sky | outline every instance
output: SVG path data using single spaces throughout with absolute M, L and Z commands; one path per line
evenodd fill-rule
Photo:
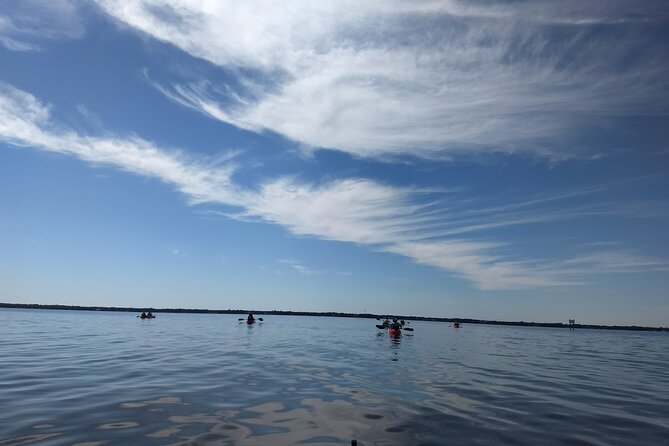
M 182 0 L 3 0 L 0 4 L 0 292 L 1 302 L 134 307 L 327 311 L 550 322 L 669 326 L 669 25 L 667 1 L 577 0 L 262 1 Z

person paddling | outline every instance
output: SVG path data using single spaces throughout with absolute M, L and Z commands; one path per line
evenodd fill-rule
M 402 335 L 401 334 L 401 330 L 402 326 L 401 325 L 396 318 L 393 318 L 393 321 L 388 328 L 388 334 L 392 337 L 397 338 Z
M 388 328 L 396 330 L 401 330 L 402 326 L 395 317 L 394 319 L 393 317 L 393 323 L 389 325 L 391 326 Z
M 255 319 L 252 313 L 249 313 L 249 314 L 247 318 L 247 323 L 249 323 L 250 324 L 255 322 Z

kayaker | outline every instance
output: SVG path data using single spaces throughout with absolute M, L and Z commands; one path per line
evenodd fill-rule
M 251 323 L 255 322 L 255 319 L 252 313 L 249 313 L 248 317 L 247 318 L 247 322 L 249 323 Z
M 143 311 L 140 317 L 142 318 L 146 318 L 147 316 L 145 312 Z
M 146 317 L 151 318 L 153 317 L 153 315 L 151 311 L 149 311 L 147 315 L 146 316 Z
M 388 333 L 391 337 L 395 338 L 399 338 L 401 335 L 401 325 L 396 318 L 393 318 L 393 321 L 388 328 Z

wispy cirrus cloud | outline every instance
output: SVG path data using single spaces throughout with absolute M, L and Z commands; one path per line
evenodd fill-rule
M 648 0 L 642 4 L 619 1 L 462 2 L 458 1 L 369 1 L 362 4 L 348 0 L 325 2 L 296 1 L 279 3 L 184 0 L 96 0 L 103 10 L 111 17 L 155 39 L 172 44 L 187 53 L 229 70 L 235 81 L 221 86 L 200 79 L 189 82 L 153 82 L 170 99 L 224 122 L 255 132 L 270 131 L 305 145 L 306 149 L 325 148 L 340 150 L 362 157 L 383 157 L 403 155 L 440 158 L 455 154 L 499 152 L 524 153 L 558 160 L 583 155 L 592 149 L 580 137 L 586 132 L 616 131 L 610 124 L 616 117 L 632 115 L 668 115 L 668 49 L 655 37 L 669 19 L 665 1 Z
M 47 1 L 31 0 L 5 0 L 0 11 L 0 44 L 10 51 L 36 51 L 41 49 L 40 42 L 46 39 L 70 39 L 82 37 L 85 32 L 84 22 L 79 9 L 81 2 L 77 0 L 51 0 Z
M 110 165 L 137 174 L 155 178 L 167 183 L 174 185 L 194 203 L 215 201 L 234 203 L 234 188 L 231 183 L 231 177 L 235 169 L 233 163 L 219 164 L 214 169 L 208 165 L 206 161 L 195 160 L 174 149 L 159 148 L 150 142 L 135 136 L 122 138 L 86 136 L 62 127 L 50 119 L 50 108 L 45 106 L 29 93 L 4 84 L 0 84 L 0 139 L 18 146 L 29 146 L 76 157 L 90 163 Z
M 586 273 L 637 272 L 643 269 L 666 270 L 668 262 L 629 253 L 622 249 L 593 250 L 569 259 L 528 258 L 508 255 L 508 244 L 485 233 L 491 227 L 535 224 L 573 217 L 588 211 L 588 205 L 599 212 L 606 212 L 595 205 L 581 204 L 560 207 L 560 213 L 551 208 L 555 201 L 596 194 L 602 187 L 575 190 L 551 195 L 545 194 L 495 206 L 486 206 L 469 198 L 457 198 L 456 192 L 392 186 L 361 178 L 349 178 L 316 184 L 306 183 L 294 177 L 280 177 L 263 181 L 254 188 L 244 187 L 234 182 L 234 157 L 211 159 L 194 158 L 173 148 L 163 148 L 136 136 L 122 137 L 99 137 L 80 134 L 60 125 L 52 119 L 50 109 L 29 93 L 7 85 L 0 85 L 0 141 L 17 146 L 31 147 L 75 157 L 92 164 L 110 166 L 167 183 L 185 195 L 191 203 L 204 203 L 229 207 L 225 214 L 233 218 L 280 225 L 293 235 L 354 243 L 379 251 L 405 256 L 415 262 L 439 268 L 464 279 L 483 289 L 511 289 L 580 283 Z M 289 265 L 302 274 L 319 273 L 293 260 Z
M 330 274 L 343 275 L 347 276 L 353 273 L 346 271 L 335 271 L 319 270 L 315 270 L 306 266 L 301 262 L 297 260 L 293 259 L 281 259 L 277 262 L 284 264 L 288 266 L 298 273 L 309 276 L 314 275 L 326 275 Z
M 621 250 L 616 250 L 611 249 L 577 256 L 558 262 L 553 266 L 562 274 L 586 273 L 590 274 L 595 273 L 618 273 L 640 272 L 669 271 L 669 264 L 660 260 L 645 257 Z

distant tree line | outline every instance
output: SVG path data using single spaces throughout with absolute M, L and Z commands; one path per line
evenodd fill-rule
M 310 312 L 275 310 L 264 311 L 240 309 L 215 310 L 205 309 L 163 308 L 141 307 L 108 307 L 67 305 L 33 304 L 0 303 L 0 308 L 13 308 L 59 310 L 93 311 L 137 312 L 148 311 L 155 313 L 195 313 L 218 314 L 245 314 L 252 312 L 257 315 L 277 315 L 300 316 L 335 317 L 378 319 L 389 317 L 394 317 L 407 320 L 441 322 L 459 322 L 463 324 L 477 324 L 537 327 L 560 328 L 601 329 L 616 330 L 659 331 L 669 332 L 669 327 L 624 326 L 604 325 L 555 323 L 537 322 L 485 320 L 466 318 L 447 318 L 400 315 L 361 313 L 319 312 Z

